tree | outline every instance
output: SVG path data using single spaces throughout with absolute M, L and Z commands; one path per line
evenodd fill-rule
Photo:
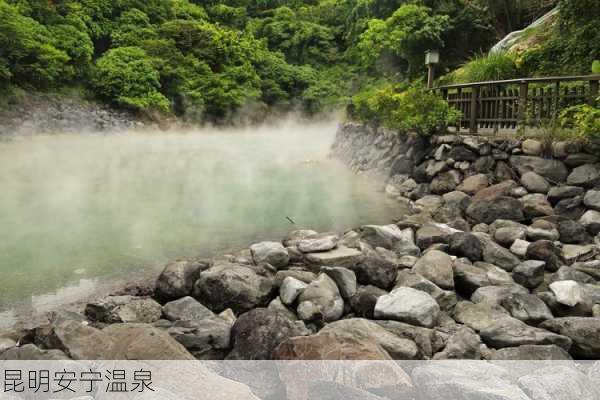
M 430 49 L 439 48 L 443 46 L 442 34 L 449 28 L 449 17 L 444 15 L 433 15 L 430 8 L 414 4 L 404 4 L 386 20 L 374 19 L 369 22 L 368 29 L 361 35 L 358 49 L 362 64 L 368 67 L 373 66 L 382 55 L 388 55 L 399 60 L 406 76 L 413 77 L 422 69 L 424 52 Z
M 93 84 L 98 94 L 115 104 L 136 110 L 145 111 L 152 110 L 169 111 L 169 102 L 159 91 L 160 86 L 159 75 L 152 62 L 144 50 L 138 47 L 121 47 L 108 51 L 96 64 L 94 73 Z

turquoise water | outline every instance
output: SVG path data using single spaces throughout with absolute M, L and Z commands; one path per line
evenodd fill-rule
M 309 227 L 319 230 L 341 230 L 362 224 L 387 222 L 401 211 L 365 178 L 358 177 L 326 157 L 337 126 L 332 123 L 307 125 L 289 124 L 273 128 L 261 128 L 253 131 L 148 133 L 136 133 L 113 135 L 70 135 L 36 136 L 0 143 L 0 308 L 7 309 L 16 304 L 25 303 L 35 307 L 90 292 L 99 282 L 110 277 L 134 277 L 144 272 L 158 270 L 166 261 L 181 257 L 213 254 L 231 249 L 240 249 L 259 239 L 279 239 L 287 232 L 298 227 Z M 293 226 L 285 217 L 290 217 L 298 226 Z

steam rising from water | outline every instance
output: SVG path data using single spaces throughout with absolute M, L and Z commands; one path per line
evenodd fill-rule
M 339 230 L 363 223 L 387 222 L 396 209 L 371 187 L 367 181 L 354 176 L 343 167 L 326 158 L 336 130 L 336 121 L 309 124 L 288 121 L 275 126 L 266 126 L 245 130 L 222 130 L 208 129 L 190 132 L 36 136 L 0 143 L 0 308 L 12 302 L 48 302 L 47 294 L 62 288 L 82 286 L 89 292 L 90 280 L 118 273 L 137 273 L 142 267 L 157 266 L 171 259 L 242 248 L 259 239 L 278 239 L 289 230 L 305 227 L 321 230 Z M 287 220 L 288 216 L 299 225 L 294 226 Z

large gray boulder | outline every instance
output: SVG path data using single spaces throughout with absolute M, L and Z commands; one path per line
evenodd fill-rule
M 373 319 L 374 317 L 374 309 L 378 299 L 380 297 L 388 293 L 384 290 L 374 286 L 369 285 L 367 286 L 359 286 L 355 294 L 350 299 L 351 310 L 359 317 Z
M 288 306 L 293 304 L 302 292 L 309 285 L 295 278 L 290 276 L 284 279 L 280 287 L 279 292 L 279 296 L 283 304 Z
M 600 211 L 593 210 L 589 210 L 579 219 L 579 223 L 583 225 L 591 235 L 598 235 L 600 232 Z
M 342 246 L 338 246 L 337 248 L 326 252 L 309 253 L 306 256 L 307 261 L 311 264 L 319 266 L 342 267 L 350 268 L 361 262 L 364 258 L 362 252 L 356 249 Z
M 419 259 L 413 268 L 414 271 L 443 289 L 454 289 L 454 281 L 453 262 L 451 257 L 447 254 L 441 251 L 435 250 L 427 251 L 424 256 Z
M 155 291 L 157 297 L 162 301 L 168 301 L 191 295 L 194 284 L 198 278 L 201 271 L 209 266 L 205 263 L 186 261 L 177 261 L 167 265 L 157 279 Z
M 466 325 L 478 332 L 485 343 L 489 346 L 497 349 L 507 347 L 512 347 L 524 345 L 549 345 L 553 344 L 568 350 L 571 345 L 571 341 L 568 337 L 530 326 L 519 320 L 510 316 L 508 312 L 502 307 L 486 302 L 475 304 L 468 302 L 459 302 L 454 311 L 454 319 L 458 322 Z
M 510 381 L 507 371 L 500 367 L 488 365 L 483 369 L 481 361 L 446 361 L 421 365 L 414 369 L 412 373 L 413 380 L 418 389 L 420 399 L 431 399 L 439 400 L 444 399 L 485 400 L 531 400 L 522 390 Z
M 107 297 L 88 303 L 85 308 L 85 315 L 93 321 L 108 323 L 151 323 L 160 319 L 162 314 L 162 307 L 155 301 L 149 298 L 129 296 L 107 296 Z
M 573 343 L 570 352 L 575 358 L 596 359 L 600 358 L 600 318 L 576 317 L 564 317 L 546 321 L 540 325 L 540 327 L 556 333 L 570 338 Z
M 199 320 L 186 320 L 176 321 L 167 331 L 173 338 L 183 346 L 198 359 L 220 359 L 224 358 L 231 348 L 231 334 L 232 322 L 217 316 L 213 316 Z
M 326 322 L 331 322 L 339 319 L 343 315 L 344 307 L 344 303 L 337 286 L 333 280 L 326 273 L 321 273 L 316 280 L 310 283 L 302 292 L 298 298 L 298 302 L 297 313 L 300 319 L 307 321 L 318 320 L 322 320 Z
M 567 351 L 562 348 L 555 345 L 524 345 L 522 346 L 499 349 L 492 354 L 492 360 L 504 361 L 511 360 L 519 361 L 528 360 L 572 360 L 572 358 Z
M 232 329 L 231 334 L 233 349 L 226 359 L 232 360 L 268 360 L 272 359 L 272 352 L 283 341 L 291 337 L 307 335 L 309 333 L 302 323 L 292 321 L 286 317 L 286 315 L 280 312 L 263 308 L 257 308 L 241 315 L 236 321 Z
M 297 248 L 303 253 L 309 253 L 327 251 L 334 249 L 336 247 L 339 240 L 338 236 L 334 234 L 323 234 L 319 235 L 313 235 L 303 239 L 299 240 L 297 244 Z
M 534 193 L 548 193 L 550 187 L 550 183 L 543 177 L 532 171 L 524 173 L 521 177 L 521 183 L 529 192 Z
M 33 344 L 26 344 L 21 346 L 13 347 L 1 353 L 0 354 L 0 360 L 21 361 L 48 361 L 69 360 L 69 358 L 63 351 L 55 349 L 51 350 L 40 349 L 39 347 Z
M 545 262 L 537 260 L 527 260 L 515 267 L 512 273 L 513 278 L 515 282 L 527 288 L 532 289 L 537 287 L 543 283 L 544 279 Z
M 593 209 L 597 211 L 600 211 L 600 190 L 590 190 L 585 194 L 584 199 L 584 204 L 589 208 Z
M 395 288 L 402 287 L 407 287 L 425 292 L 435 299 L 442 310 L 449 310 L 457 303 L 457 294 L 452 290 L 444 290 L 431 281 L 411 270 L 404 270 L 399 272 L 396 283 Z
M 522 175 L 530 171 L 532 171 L 555 183 L 564 182 L 568 175 L 568 170 L 562 161 L 554 159 L 547 159 L 538 157 L 526 156 L 511 156 L 510 162 L 519 172 Z
M 201 320 L 201 319 L 213 317 L 215 314 L 206 307 L 190 296 L 185 297 L 165 304 L 162 309 L 163 314 L 167 319 L 172 321 L 181 320 Z
M 350 299 L 356 293 L 357 289 L 357 281 L 356 274 L 351 270 L 345 268 L 339 267 L 322 267 L 321 271 L 327 274 L 336 284 L 339 290 L 342 297 L 346 300 Z
M 483 256 L 483 260 L 488 263 L 495 265 L 507 271 L 511 271 L 520 264 L 519 258 L 514 255 L 507 249 L 501 246 L 490 240 L 486 240 L 484 244 Z
M 396 225 L 392 224 L 390 225 L 381 226 L 375 225 L 365 225 L 360 228 L 361 240 L 367 243 L 374 248 L 381 247 L 388 249 L 393 249 L 396 243 L 405 239 L 401 229 Z
M 523 206 L 519 200 L 512 197 L 504 196 L 499 196 L 489 199 L 486 198 L 480 199 L 475 198 L 467 209 L 466 213 L 469 218 L 477 223 L 483 223 L 490 224 L 496 220 L 501 219 L 513 220 L 518 221 L 524 219 Z
M 566 199 L 573 198 L 584 194 L 584 189 L 580 187 L 576 186 L 568 186 L 554 186 L 549 190 L 548 195 L 548 200 L 553 204 L 555 204 L 561 200 Z
M 600 164 L 585 164 L 574 169 L 568 177 L 567 182 L 570 185 L 586 187 L 587 188 L 592 187 L 597 184 L 600 180 Z
M 518 379 L 518 386 L 533 400 L 545 400 L 549 399 L 572 400 L 597 400 L 600 396 L 600 391 L 587 376 L 577 370 L 575 366 L 552 366 L 537 370 L 529 374 Z
M 449 225 L 432 222 L 427 222 L 418 229 L 416 235 L 416 244 L 421 249 L 426 249 L 432 245 L 441 243 L 446 244 L 448 243 L 452 235 L 460 231 L 449 226 Z M 420 254 L 411 254 L 417 256 Z
M 376 319 L 390 319 L 413 324 L 430 328 L 437 324 L 440 308 L 437 302 L 431 296 L 424 292 L 414 289 L 406 287 L 400 287 L 393 290 L 390 294 L 379 297 L 375 306 L 374 315 Z
M 111 339 L 102 331 L 90 326 L 85 322 L 79 320 L 65 319 L 66 320 L 58 319 L 35 329 L 35 344 L 45 348 L 61 350 L 71 358 L 78 360 L 98 360 L 110 358 L 110 353 L 114 345 Z
M 250 248 L 254 262 L 257 264 L 267 263 L 277 268 L 282 268 L 288 265 L 289 261 L 289 254 L 286 248 L 279 242 L 272 242 L 266 241 L 251 245 Z
M 536 325 L 546 320 L 552 319 L 554 316 L 546 304 L 538 297 L 529 293 L 525 294 L 517 293 L 502 300 L 501 305 L 509 312 L 512 317 L 531 325 Z
M 194 297 L 215 312 L 220 312 L 229 308 L 238 313 L 244 312 L 257 307 L 267 305 L 273 291 L 273 279 L 258 275 L 251 267 L 234 264 L 223 264 L 211 268 L 201 273 L 199 278 L 194 287 Z
M 474 262 L 483 260 L 483 247 L 480 240 L 475 235 L 464 232 L 459 232 L 452 235 L 449 240 L 449 251 L 450 253 L 459 257 L 465 257 Z
M 580 303 L 584 303 L 584 295 L 582 287 L 577 282 L 570 280 L 563 281 L 557 281 L 550 284 L 549 287 L 555 297 L 557 302 L 566 306 L 573 307 Z
M 467 296 L 471 296 L 478 288 L 489 286 L 508 285 L 515 284 L 510 274 L 504 270 L 492 264 L 482 262 L 478 262 L 473 265 L 461 262 L 456 262 L 454 267 L 455 277 L 455 287 L 458 292 Z

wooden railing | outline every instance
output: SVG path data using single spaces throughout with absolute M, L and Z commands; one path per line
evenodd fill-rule
M 542 121 L 551 119 L 561 110 L 572 105 L 589 103 L 594 105 L 599 94 L 599 87 L 600 75 L 589 75 L 587 76 L 574 76 L 520 79 L 480 82 L 442 86 L 432 89 L 438 92 L 454 107 L 462 112 L 462 117 L 455 127 L 457 131 L 467 130 L 471 133 L 487 133 L 512 132 L 523 126 L 539 126 Z

